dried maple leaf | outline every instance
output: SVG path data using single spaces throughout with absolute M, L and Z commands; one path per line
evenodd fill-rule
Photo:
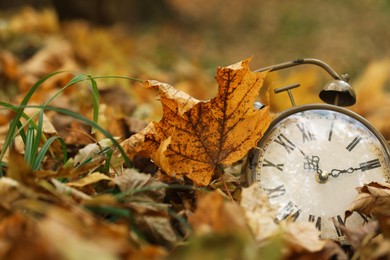
M 130 157 L 137 153 L 150 157 L 170 176 L 180 176 L 185 175 L 198 185 L 204 186 L 208 185 L 218 169 L 222 166 L 231 164 L 243 157 L 251 147 L 253 147 L 263 134 L 270 122 L 269 107 L 258 110 L 254 109 L 254 103 L 262 86 L 266 73 L 255 73 L 249 70 L 249 58 L 231 66 L 218 68 L 216 77 L 219 87 L 216 97 L 208 101 L 199 101 L 167 84 L 154 81 L 145 81 L 145 87 L 159 90 L 159 93 L 163 107 L 163 118 L 158 122 L 152 122 L 142 131 L 126 140 L 122 145 Z
M 349 208 L 345 213 L 345 217 L 347 218 L 351 215 L 353 211 L 357 211 L 364 214 L 368 216 L 382 216 L 380 215 L 389 216 L 390 214 L 390 184 L 372 182 L 362 187 L 357 188 L 359 194 L 351 204 Z

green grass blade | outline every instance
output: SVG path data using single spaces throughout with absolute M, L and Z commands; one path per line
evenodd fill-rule
M 113 150 L 111 148 L 108 152 L 107 150 L 106 156 L 107 154 L 107 157 L 104 168 L 104 173 L 108 174 L 109 172 L 111 160 L 113 154 Z
M 102 149 L 99 152 L 95 153 L 93 153 L 87 157 L 76 166 L 79 167 L 80 167 L 88 163 L 90 163 L 97 154 L 103 154 L 101 155 L 108 154 L 109 151 L 112 150 L 111 147 L 106 147 Z
M 83 74 L 79 74 L 74 77 L 64 86 L 59 90 L 49 99 L 43 104 L 43 106 L 47 106 L 48 105 L 58 96 L 65 90 L 71 86 L 75 84 L 79 83 L 88 79 L 89 78 L 85 75 Z
M 0 154 L 0 160 L 1 162 L 4 156 L 15 136 L 15 134 L 19 120 L 23 113 L 24 108 L 27 104 L 33 94 L 41 84 L 51 77 L 57 74 L 62 73 L 60 72 L 55 72 L 47 75 L 38 80 L 31 88 L 26 94 L 15 114 L 14 118 L 11 120 L 7 136 L 4 142 L 1 153 Z
M 66 85 L 65 87 L 68 86 L 70 86 L 83 81 L 87 79 L 88 77 L 84 74 L 79 74 L 77 75 L 70 80 Z
M 29 126 L 27 132 L 26 138 L 25 149 L 24 157 L 26 161 L 29 165 L 32 165 L 33 158 L 35 157 L 34 150 L 33 151 L 35 135 L 35 130 L 33 127 Z
M 97 205 L 87 205 L 83 207 L 87 208 L 86 209 L 96 214 L 113 215 L 119 217 L 130 217 L 131 214 L 129 209 L 122 208 L 118 207 L 111 206 Z
M 4 175 L 3 168 L 7 167 L 7 163 L 0 161 L 0 177 L 3 177 Z
M 22 139 L 23 143 L 26 143 L 27 139 L 27 136 L 24 130 L 23 131 L 23 126 L 21 122 L 19 121 L 18 120 L 17 127 L 19 130 L 20 135 Z M 34 126 L 30 126 L 33 127 L 34 129 Z
M 111 76 L 95 76 L 91 78 L 96 79 L 124 79 L 134 81 L 141 82 L 141 83 L 145 81 L 140 79 L 124 76 L 115 76 L 109 75 Z
M 11 120 L 8 133 L 4 141 L 1 153 L 0 154 L 0 162 L 3 158 L 10 145 L 18 132 L 17 130 L 20 118 L 24 115 L 24 110 L 35 91 L 48 79 L 58 74 L 66 72 L 67 71 L 58 71 L 46 75 L 37 81 L 30 89 L 26 94 L 24 98 L 20 104 L 15 111 L 14 118 Z M 74 77 L 63 87 L 48 100 L 45 102 L 44 107 L 51 103 L 54 99 L 66 89 L 71 86 L 75 84 L 84 81 L 90 78 L 83 74 L 79 74 Z M 95 77 L 90 77 L 92 79 L 105 79 L 110 78 L 131 80 L 134 81 L 142 82 L 144 81 L 139 79 L 123 76 L 97 76 Z M 31 117 L 26 117 L 27 122 L 28 124 L 35 115 L 35 114 Z M 4 105 L 7 103 L 0 102 L 4 106 L 10 109 L 11 105 Z M 125 159 L 128 163 L 131 161 Z M 123 156 L 124 152 L 120 151 Z
M 45 155 L 49 149 L 51 145 L 54 141 L 58 140 L 60 141 L 62 145 L 62 149 L 64 156 L 63 164 L 64 163 L 65 163 L 67 159 L 67 154 L 66 145 L 64 141 L 61 137 L 57 136 L 53 136 L 47 140 L 41 148 L 33 163 L 32 168 L 34 170 L 39 170 L 40 168 L 40 166 Z
M 41 108 L 39 111 L 38 124 L 35 137 L 33 141 L 33 145 L 32 150 L 33 157 L 30 164 L 32 166 L 34 163 L 34 161 L 38 152 L 39 146 L 43 133 L 42 134 L 43 122 L 43 111 Z
M 90 76 L 88 76 L 91 82 L 92 89 L 93 103 L 93 121 L 96 123 L 98 123 L 99 109 L 99 94 L 97 84 L 95 79 L 94 79 Z M 93 134 L 95 130 L 93 128 L 92 132 Z
M 125 152 L 118 142 L 110 133 L 100 126 L 91 120 L 81 115 L 69 110 L 62 108 L 47 106 L 27 106 L 30 107 L 37 108 L 41 108 L 45 110 L 55 111 L 72 117 L 82 121 L 90 125 L 95 128 L 99 131 L 106 137 L 110 139 L 115 146 L 116 146 L 124 160 L 126 164 L 129 168 L 132 167 L 132 163 L 130 159 L 127 156 Z
M 1 101 L 0 102 L 0 106 L 2 106 L 6 108 L 15 112 L 17 112 L 19 108 L 19 106 L 17 106 Z M 28 125 L 29 123 L 33 128 L 37 129 L 37 125 L 32 121 L 31 120 L 29 116 L 23 112 L 21 116 L 22 117 L 27 121 L 28 121 Z M 20 121 L 18 122 L 17 123 L 17 128 L 20 129 L 23 127 L 23 126 Z

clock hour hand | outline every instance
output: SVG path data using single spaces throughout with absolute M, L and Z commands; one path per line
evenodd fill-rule
M 329 173 L 325 171 L 322 171 L 319 167 L 320 157 L 318 156 L 314 156 L 308 157 L 310 156 L 305 156 L 304 169 L 307 171 L 311 171 L 316 173 L 316 180 L 320 183 L 324 183 L 328 180 L 329 176 Z
M 304 169 L 307 171 L 313 171 L 319 174 L 323 171 L 319 168 L 319 164 L 320 160 L 319 156 L 314 156 L 308 157 L 310 156 L 305 156 L 304 158 L 305 160 L 304 165 Z

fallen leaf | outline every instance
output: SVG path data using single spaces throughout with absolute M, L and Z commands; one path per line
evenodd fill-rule
M 321 250 L 313 252 L 303 251 L 298 251 L 286 252 L 285 257 L 282 259 L 291 259 L 310 260 L 325 259 L 329 259 L 346 260 L 350 259 L 347 254 L 339 244 L 333 241 L 329 240 L 325 240 L 323 248 Z
M 246 221 L 243 209 L 236 204 L 235 203 L 226 201 L 224 196 L 219 191 L 214 191 L 205 195 L 199 199 L 196 211 L 188 217 L 189 223 L 193 226 L 195 233 L 206 233 L 211 232 L 224 234 L 238 232 L 244 232 L 248 231 L 248 227 Z
M 67 183 L 68 186 L 73 187 L 79 188 L 96 183 L 102 181 L 110 181 L 114 180 L 110 177 L 104 174 L 98 172 L 94 172 L 76 181 L 71 182 Z
M 115 177 L 114 181 L 121 191 L 121 197 L 117 196 L 122 203 L 126 204 L 128 208 L 132 209 L 132 212 L 136 213 L 134 218 L 137 228 L 150 241 L 171 246 L 178 240 L 178 236 L 174 230 L 171 217 L 168 211 L 170 207 L 168 204 L 162 203 L 164 199 L 167 186 L 166 184 L 158 182 L 149 174 L 140 173 L 133 169 L 125 169 L 123 173 Z
M 8 168 L 7 176 L 23 184 L 30 185 L 28 186 L 34 187 L 35 185 L 34 176 L 35 178 L 34 173 L 31 168 L 27 163 L 25 160 L 23 155 L 13 149 L 10 149 L 9 153 L 9 157 Z
M 129 243 L 130 239 L 129 234 L 125 225 L 119 225 L 111 224 L 100 221 L 84 211 L 72 212 L 61 208 L 53 207 L 53 209 L 47 213 L 47 215 L 37 223 L 40 232 L 45 239 L 47 244 L 61 256 L 60 259 L 84 259 L 88 258 L 99 259 L 118 259 L 121 257 L 126 258 L 136 254 L 136 249 Z
M 47 242 L 45 237 L 42 236 L 36 226 L 36 221 L 33 221 L 24 215 L 16 213 L 0 221 L 0 259 L 45 259 L 50 260 L 59 259 L 60 257 L 50 246 Z
M 355 251 L 355 253 L 353 257 L 353 259 L 389 259 L 390 257 L 390 240 L 385 238 L 381 234 L 371 239 L 365 240 L 364 239 L 363 243 L 359 249 Z
M 3 50 L 1 51 L 0 52 L 0 78 L 4 81 L 3 77 L 8 80 L 16 80 L 19 74 L 19 69 L 16 58 L 13 54 L 8 51 L 4 50 Z M 3 88 L 3 83 L 2 85 L 0 88 Z
M 306 252 L 317 252 L 322 250 L 325 245 L 325 241 L 320 239 L 320 231 L 317 230 L 313 223 L 309 222 L 296 222 L 284 221 L 280 223 L 283 231 L 282 236 L 286 242 L 291 250 L 299 252 L 305 251 Z
M 268 257 L 271 256 L 280 256 L 281 254 L 278 247 L 272 248 L 273 252 L 269 251 L 265 253 L 262 249 L 260 251 L 253 240 L 249 240 L 244 236 L 238 233 L 227 233 L 223 234 L 217 233 L 208 233 L 204 234 L 200 234 L 190 237 L 187 243 L 177 246 L 170 254 L 168 258 L 171 259 L 189 260 L 202 259 L 206 260 L 223 259 L 282 259 L 279 257 Z
M 378 222 L 376 221 L 372 221 L 358 228 L 352 229 L 347 228 L 343 225 L 339 225 L 340 230 L 345 234 L 346 234 L 348 241 L 352 247 L 356 250 L 358 250 L 362 243 L 366 240 L 371 239 L 378 234 L 379 229 Z
M 23 93 L 28 91 L 34 83 L 38 81 L 42 77 L 47 74 L 54 71 L 78 71 L 78 66 L 76 63 L 71 45 L 67 41 L 58 39 L 49 39 L 46 44 L 46 46 L 39 51 L 31 58 L 20 66 L 20 74 L 21 76 L 18 81 L 18 85 Z M 56 87 L 65 85 L 73 76 L 71 73 L 61 73 L 52 77 L 43 83 L 33 97 L 34 100 L 39 101 L 45 100 L 48 90 Z
M 96 160 L 100 160 L 100 156 L 102 155 L 102 151 L 106 148 L 111 146 L 112 145 L 112 141 L 111 140 L 107 138 L 100 141 L 96 143 L 86 145 L 84 148 L 80 149 L 78 153 L 74 158 L 74 166 L 77 166 L 81 164 L 90 159 L 92 159 L 92 161 Z
M 372 182 L 368 184 L 358 188 L 357 187 L 358 195 L 345 213 L 345 218 L 347 218 L 355 211 L 362 213 L 368 216 L 379 216 L 383 215 L 386 216 L 390 216 L 390 184 L 384 183 L 380 183 Z
M 163 107 L 163 118 L 158 122 L 152 122 L 142 131 L 121 143 L 131 158 L 139 152 L 152 158 L 169 176 L 187 176 L 196 184 L 202 186 L 208 185 L 220 167 L 224 165 L 230 165 L 241 158 L 253 147 L 263 134 L 270 122 L 268 106 L 258 111 L 253 106 L 265 77 L 266 73 L 255 73 L 249 70 L 249 64 L 250 58 L 236 64 L 226 67 L 218 68 L 216 77 L 219 87 L 217 97 L 205 102 L 197 100 L 167 84 L 154 81 L 145 81 L 145 87 L 159 90 L 159 93 Z
M 351 84 L 355 89 L 358 99 L 356 105 L 352 106 L 350 109 L 367 119 L 386 139 L 390 139 L 390 121 L 384 119 L 389 118 L 390 114 L 389 105 L 390 107 L 390 95 L 388 90 L 390 78 L 390 59 L 387 58 L 369 63 L 359 78 Z M 369 98 L 363 98 L 365 97 L 371 97 Z
M 257 241 L 261 241 L 265 239 L 269 238 L 275 235 L 278 230 L 278 226 L 274 221 L 277 214 L 277 210 L 271 207 L 268 197 L 258 186 L 257 183 L 247 188 L 243 188 L 241 198 L 240 205 L 245 211 L 246 219 Z
M 14 204 L 18 201 L 23 200 L 27 198 L 34 199 L 38 199 L 39 195 L 32 189 L 19 183 L 19 182 L 11 178 L 7 177 L 1 177 L 0 180 L 0 197 L 2 198 L 0 202 L 0 205 L 2 209 L 6 209 L 12 211 L 14 210 Z
M 52 179 L 51 181 L 54 186 L 56 191 L 60 194 L 64 194 L 63 198 L 67 196 L 70 196 L 78 200 L 91 200 L 92 198 L 88 195 L 78 190 L 68 186 L 65 184 L 55 179 Z
M 129 197 L 129 199 L 138 201 L 161 202 L 165 195 L 166 184 L 158 182 L 149 174 L 140 173 L 133 169 L 125 169 L 123 173 L 113 179 L 114 182 L 125 195 L 124 198 Z

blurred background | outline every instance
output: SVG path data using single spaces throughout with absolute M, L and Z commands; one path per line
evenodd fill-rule
M 347 72 L 351 77 L 351 83 L 358 93 L 358 103 L 351 109 L 366 117 L 387 136 L 390 136 L 390 123 L 384 121 L 390 116 L 390 60 L 390 1 L 384 0 L 372 1 L 366 0 L 322 1 L 226 0 L 194 0 L 190 1 L 172 0 L 90 0 L 86 1 L 68 0 L 16 0 L 10 1 L 0 0 L 0 79 L 2 99 L 12 99 L 30 87 L 37 79 L 50 72 L 60 70 L 78 71 L 95 75 L 123 75 L 143 79 L 155 79 L 166 82 L 189 93 L 200 100 L 214 97 L 217 89 L 214 77 L 217 66 L 228 66 L 252 55 L 251 69 L 255 69 L 299 58 L 318 58 L 329 64 L 340 74 Z M 323 84 L 331 78 L 319 68 L 306 65 L 279 73 L 271 73 L 266 82 L 273 88 L 297 82 L 302 84 L 301 88 L 295 91 L 297 103 L 318 102 L 317 95 Z M 152 118 L 156 115 L 145 104 L 156 97 L 147 95 L 143 89 L 126 88 L 134 101 L 134 109 L 129 112 L 145 118 Z M 287 98 L 272 96 L 272 108 L 277 112 L 290 106 Z M 125 83 L 108 82 L 112 85 Z

